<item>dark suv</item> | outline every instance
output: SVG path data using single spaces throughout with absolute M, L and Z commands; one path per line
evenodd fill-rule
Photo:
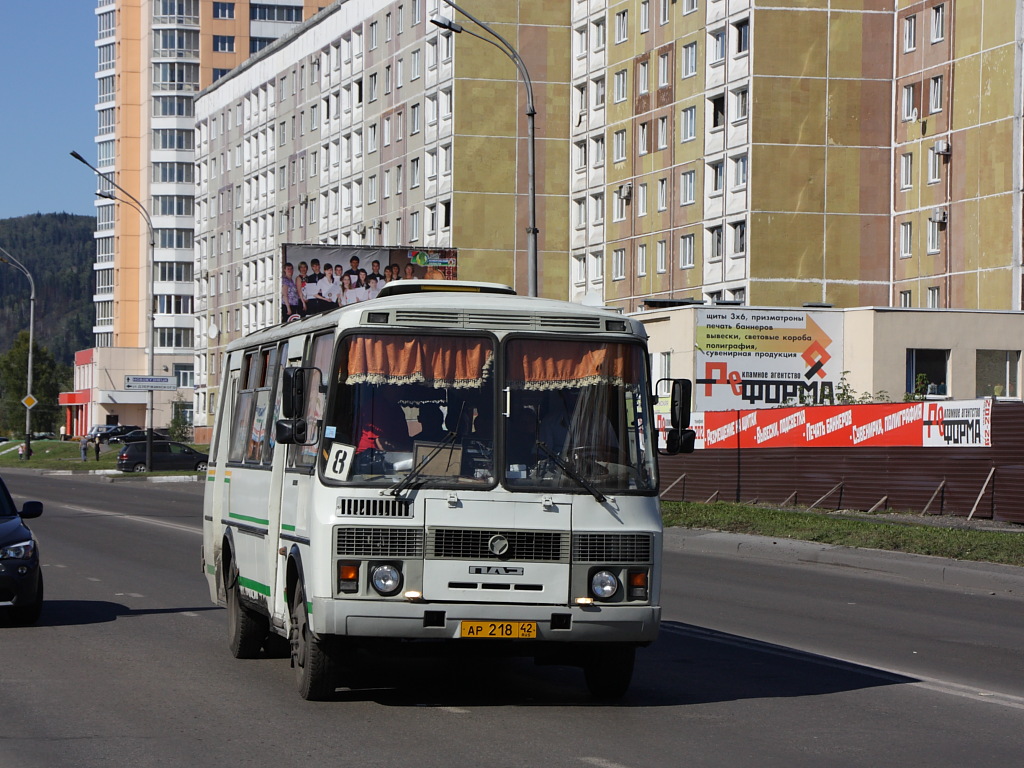
M 111 438 L 118 437 L 140 429 L 140 427 L 133 425 L 118 425 L 110 429 L 99 434 L 98 438 L 100 442 L 109 442 Z
M 181 443 L 170 441 L 154 441 L 152 445 L 152 468 L 146 468 L 146 441 L 128 443 L 121 448 L 117 461 L 117 469 L 126 472 L 143 472 L 149 470 L 179 470 L 206 471 L 209 456 Z
M 39 563 L 38 547 L 31 530 L 24 523 L 25 519 L 37 518 L 42 514 L 43 506 L 40 501 L 26 501 L 19 513 L 2 479 L 0 482 L 0 614 L 6 613 L 15 624 L 26 625 L 35 623 L 40 615 L 43 603 L 43 579 Z

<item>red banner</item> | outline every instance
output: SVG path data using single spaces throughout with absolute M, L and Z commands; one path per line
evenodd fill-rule
M 876 447 L 880 446 L 943 447 L 991 447 L 991 400 L 967 401 L 928 401 L 904 403 L 802 407 L 732 411 L 713 411 L 694 415 L 694 426 L 698 433 L 698 446 L 706 449 L 824 447 Z

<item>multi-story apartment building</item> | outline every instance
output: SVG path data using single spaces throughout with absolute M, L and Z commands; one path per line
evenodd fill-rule
M 196 293 L 197 297 L 196 426 L 205 425 L 216 407 L 219 358 L 229 340 L 279 320 L 281 246 L 292 243 L 379 246 L 413 249 L 457 249 L 458 278 L 510 283 L 526 293 L 528 204 L 527 133 L 524 90 L 514 63 L 481 40 L 443 30 L 428 21 L 439 13 L 438 0 L 353 0 L 329 6 L 299 29 L 221 79 L 197 99 Z M 539 283 L 542 295 L 563 297 L 567 294 L 568 228 L 564 213 L 568 190 L 569 60 L 561 54 L 570 39 L 568 5 L 535 0 L 511 0 L 489 6 L 481 20 L 498 26 L 517 50 L 534 52 L 528 61 L 537 110 L 537 202 Z
M 199 90 L 312 14 L 321 6 L 308 0 L 209 2 L 205 0 L 97 0 L 97 124 L 95 166 L 109 178 L 97 177 L 94 351 L 82 357 L 95 371 L 79 379 L 93 382 L 92 386 L 61 395 L 61 403 L 69 406 L 68 426 L 72 433 L 84 432 L 92 422 L 145 423 L 146 392 L 125 390 L 123 373 L 147 374 L 151 310 L 152 316 L 152 372 L 177 377 L 179 391 L 155 393 L 154 424 L 167 425 L 175 408 L 191 420 L 193 376 L 194 99 Z

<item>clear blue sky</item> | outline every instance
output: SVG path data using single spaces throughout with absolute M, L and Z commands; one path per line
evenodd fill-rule
M 64 212 L 93 215 L 95 180 L 91 171 L 68 155 L 74 149 L 95 165 L 96 40 L 95 0 L 3 0 L 4 41 L 0 48 L 0 71 L 4 72 L 0 94 L 0 219 L 36 213 Z

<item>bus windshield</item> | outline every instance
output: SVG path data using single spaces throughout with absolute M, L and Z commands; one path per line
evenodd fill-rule
M 657 484 L 652 425 L 647 422 L 649 389 L 644 354 L 641 345 L 591 340 L 521 339 L 510 340 L 506 346 L 504 372 L 508 391 L 505 436 L 505 481 L 511 488 L 568 488 L 620 492 L 653 492 Z
M 653 492 L 657 484 L 652 425 L 647 423 L 649 387 L 644 351 L 640 344 L 596 340 L 564 340 L 547 337 L 515 337 L 504 342 L 503 366 L 496 366 L 497 343 L 492 337 L 422 333 L 358 333 L 341 338 L 319 460 L 326 479 L 384 486 L 433 486 L 488 487 L 499 481 L 514 490 L 560 490 L 574 493 Z
M 419 484 L 450 484 L 488 486 L 494 483 L 493 452 L 494 340 L 487 336 L 465 336 L 384 333 L 349 335 L 341 340 L 333 385 L 334 393 L 325 424 L 325 447 L 320 459 L 327 478 L 374 484 L 390 484 L 405 478 L 414 470 Z M 328 458 L 339 454 L 333 445 L 344 445 L 352 460 L 332 463 Z

